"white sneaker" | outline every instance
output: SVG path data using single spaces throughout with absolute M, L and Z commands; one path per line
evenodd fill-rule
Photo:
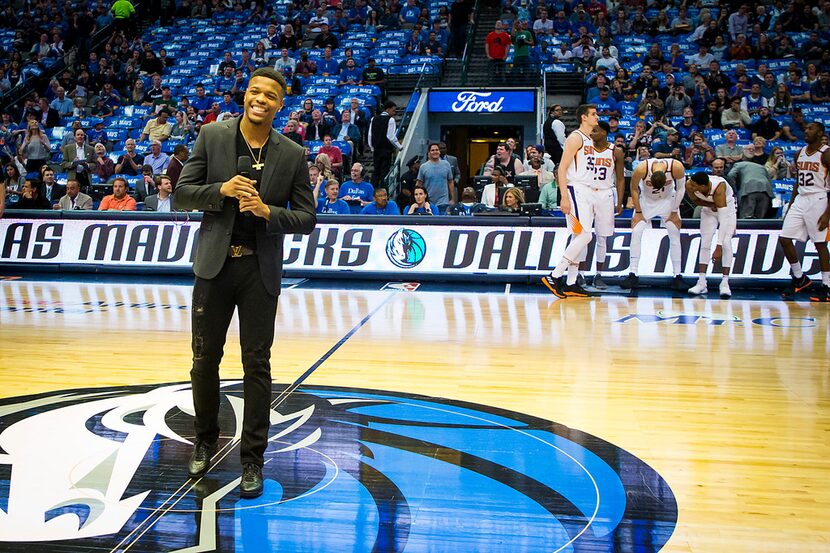
M 719 287 L 720 299 L 727 299 L 731 298 L 731 290 L 727 281 L 722 281 Z
M 706 283 L 701 284 L 699 283 L 694 286 L 688 290 L 688 293 L 695 295 L 705 295 L 708 291 Z

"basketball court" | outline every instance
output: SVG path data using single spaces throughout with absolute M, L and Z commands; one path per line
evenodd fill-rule
M 830 312 L 826 304 L 781 301 L 774 293 L 736 290 L 732 301 L 674 296 L 661 291 L 558 301 L 539 286 L 285 280 L 272 358 L 273 392 L 270 445 L 266 455 L 264 496 L 244 501 L 238 495 L 242 372 L 235 321 L 224 350 L 221 448 L 208 475 L 189 481 L 185 467 L 193 434 L 189 382 L 191 281 L 186 278 L 36 274 L 5 276 L 0 292 L 0 543 L 1 551 L 228 551 L 701 552 L 828 551 L 830 509 Z

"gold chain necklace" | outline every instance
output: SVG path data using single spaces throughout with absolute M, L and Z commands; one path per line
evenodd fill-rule
M 254 156 L 253 150 L 244 134 L 240 128 L 240 133 L 243 137 L 243 140 L 248 148 L 253 160 L 255 157 L 255 162 L 252 166 L 252 168 L 258 171 L 264 167 L 264 163 L 261 161 L 264 150 L 270 138 L 270 132 L 263 145 L 259 149 L 259 156 Z

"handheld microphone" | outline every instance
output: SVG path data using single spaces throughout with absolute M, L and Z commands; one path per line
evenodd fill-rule
M 252 162 L 250 156 L 239 156 L 237 163 L 237 172 L 239 175 L 250 179 L 253 168 L 252 167 Z M 241 215 L 252 216 L 251 212 L 246 212 Z
M 239 156 L 237 164 L 237 173 L 242 176 L 247 178 L 251 178 L 252 169 L 252 159 L 248 156 Z

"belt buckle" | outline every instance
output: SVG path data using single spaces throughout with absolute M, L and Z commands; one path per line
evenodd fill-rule
M 231 257 L 233 258 L 237 258 L 242 257 L 242 252 L 243 246 L 235 246 L 231 245 L 230 247 L 231 253 Z

